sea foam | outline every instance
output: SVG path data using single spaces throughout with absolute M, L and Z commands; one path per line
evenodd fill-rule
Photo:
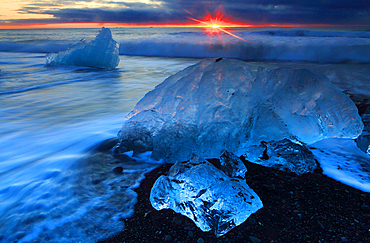
M 238 36 L 253 43 L 246 42 L 223 33 L 211 36 L 196 29 L 188 29 L 181 31 L 177 29 L 152 29 L 153 33 L 148 34 L 149 30 L 145 29 L 112 29 L 113 34 L 120 45 L 119 55 L 123 55 L 203 58 L 216 57 L 233 58 L 245 60 L 258 60 L 269 61 L 273 60 L 288 61 L 301 61 L 327 63 L 356 62 L 370 62 L 370 32 L 337 31 L 297 29 L 285 29 L 255 30 L 251 28 L 233 30 L 229 30 Z M 23 52 L 46 53 L 63 51 L 77 42 L 83 37 L 82 33 L 78 32 L 79 36 L 73 32 L 69 36 L 77 36 L 72 40 L 68 37 L 57 39 L 52 35 L 44 39 L 33 40 L 29 39 L 11 40 L 3 39 L 0 43 L 0 52 Z M 64 36 L 75 30 L 64 30 Z
M 140 159 L 132 158 L 133 162 L 119 163 L 107 153 L 94 151 L 94 147 L 102 141 L 115 136 L 116 128 L 120 122 L 121 117 L 106 117 L 93 122 L 76 124 L 65 127 L 40 128 L 37 132 L 20 131 L 16 134 L 1 137 L 0 149 L 5 152 L 0 154 L 1 163 L 0 170 L 2 182 L 0 186 L 0 199 L 3 203 L 0 209 L 0 242 L 94 242 L 111 236 L 124 229 L 124 225 L 119 219 L 130 217 L 133 213 L 137 195 L 133 190 L 138 187 L 145 173 L 156 167 L 159 162 L 149 159 L 150 153 L 142 155 Z M 113 169 L 120 165 L 123 169 L 121 174 L 114 173 Z M 19 147 L 23 148 L 20 154 Z
M 358 148 L 354 140 L 346 139 L 327 139 L 318 142 L 312 145 L 311 150 L 319 162 L 324 174 L 343 183 L 356 188 L 365 192 L 370 192 L 370 156 L 365 153 Z
M 127 55 L 152 56 L 183 57 L 196 58 L 217 57 L 232 58 L 244 60 L 252 60 L 269 61 L 273 60 L 286 61 L 301 61 L 327 63 L 338 63 L 350 61 L 355 62 L 370 62 L 370 38 L 346 37 L 292 36 L 276 36 L 245 33 L 239 33 L 239 36 L 254 43 L 245 42 L 225 34 L 221 34 L 221 38 L 213 37 L 212 40 L 209 36 L 199 35 L 181 35 L 162 38 L 120 39 L 119 42 L 121 46 L 120 54 Z

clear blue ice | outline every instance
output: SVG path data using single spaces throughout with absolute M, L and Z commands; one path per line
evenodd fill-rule
M 187 161 L 193 152 L 205 158 L 219 158 L 225 149 L 239 156 L 244 155 L 249 160 L 267 166 L 279 163 L 279 168 L 290 170 L 299 174 L 310 172 L 316 167 L 313 155 L 306 151 L 308 159 L 298 166 L 290 166 L 287 158 L 280 159 L 278 153 L 270 153 L 270 160 L 260 160 L 268 144 L 281 143 L 285 138 L 295 143 L 298 150 L 300 145 L 313 143 L 326 138 L 357 138 L 362 132 L 363 124 L 355 104 L 329 81 L 325 76 L 303 69 L 280 68 L 269 71 L 260 67 L 255 78 L 247 62 L 231 59 L 205 59 L 197 64 L 189 67 L 168 78 L 144 96 L 126 118 L 119 135 L 121 140 L 119 145 L 122 151 L 131 150 L 138 151 L 153 150 L 152 158 L 164 159 L 168 162 Z M 284 157 L 291 157 L 292 153 Z M 311 165 L 306 166 L 309 160 Z
M 97 68 L 106 69 L 112 69 L 116 67 L 119 63 L 119 44 L 112 38 L 112 34 L 110 29 L 103 27 L 98 34 L 95 39 L 88 43 L 84 38 L 79 42 L 65 51 L 62 51 L 58 53 L 51 53 L 46 56 L 46 66 L 80 66 Z

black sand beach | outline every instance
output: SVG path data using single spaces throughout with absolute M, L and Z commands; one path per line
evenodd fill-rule
M 263 242 L 329 242 L 344 242 L 363 243 L 370 242 L 370 193 L 366 193 L 341 183 L 323 174 L 319 164 L 314 172 L 300 176 L 251 163 L 242 158 L 247 168 L 246 179 L 247 183 L 260 197 L 264 205 L 262 209 L 250 216 L 248 220 L 221 237 L 217 238 L 211 233 L 202 231 L 196 227 L 194 223 L 186 217 L 169 210 L 156 211 L 150 204 L 149 197 L 152 186 L 158 177 L 167 173 L 172 164 L 165 164 L 147 174 L 140 187 L 135 190 L 138 195 L 138 199 L 133 217 L 124 220 L 125 230 L 115 236 L 99 243 L 126 242 L 248 242 L 254 243 Z M 361 115 L 369 106 L 369 101 L 363 97 L 351 97 L 355 102 Z M 219 160 L 208 160 L 218 167 Z
M 166 164 L 147 174 L 141 185 L 136 191 L 138 195 L 138 200 L 133 217 L 124 221 L 125 225 L 125 230 L 119 234 L 102 242 L 254 242 L 360 242 L 364 243 L 370 241 L 370 194 L 345 185 L 322 174 L 320 167 L 311 174 L 307 174 L 299 177 L 292 173 L 288 173 L 250 163 L 244 160 L 248 169 L 247 176 L 247 183 L 259 196 L 263 202 L 264 207 L 254 214 L 245 222 L 222 237 L 216 238 L 213 234 L 203 232 L 188 218 L 169 210 L 156 211 L 150 204 L 149 197 L 151 188 L 157 178 L 168 171 L 171 165 Z

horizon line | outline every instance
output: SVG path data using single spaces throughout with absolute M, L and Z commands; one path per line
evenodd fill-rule
M 57 28 L 64 29 L 71 28 L 100 28 L 104 27 L 109 28 L 204 28 L 207 26 L 200 24 L 138 24 L 116 23 L 109 23 L 87 22 L 80 22 L 76 23 L 30 23 L 24 24 L 4 25 L 0 25 L 0 29 L 48 29 Z M 222 26 L 224 28 L 252 27 L 250 28 L 258 27 L 370 27 L 370 25 L 344 25 L 322 24 L 256 24 L 234 23 L 228 23 Z

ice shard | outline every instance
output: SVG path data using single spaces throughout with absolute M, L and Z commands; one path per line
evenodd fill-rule
M 150 196 L 150 201 L 152 205 L 156 210 L 167 209 L 171 209 L 193 220 L 196 225 L 203 231 L 212 231 L 217 237 L 221 236 L 242 223 L 252 214 L 259 210 L 263 205 L 259 197 L 246 183 L 244 179 L 234 178 L 230 177 L 207 161 L 194 154 L 192 158 L 189 162 L 179 162 L 172 166 L 168 175 L 159 177 L 153 186 Z M 234 168 L 238 168 L 237 164 Z
M 227 151 L 226 151 L 221 155 L 220 160 L 220 165 L 221 169 L 224 173 L 230 177 L 235 178 L 245 178 L 245 174 L 247 171 L 247 169 L 243 162 L 234 154 Z
M 267 167 L 272 167 L 284 171 L 293 172 L 300 175 L 313 172 L 317 167 L 315 158 L 313 153 L 306 147 L 302 145 L 293 142 L 288 139 L 284 139 L 279 141 L 273 141 L 267 142 L 263 141 L 258 145 L 254 145 L 248 148 L 246 154 L 246 159 L 253 162 Z
M 361 117 L 364 123 L 364 128 L 363 132 L 358 138 L 356 141 L 357 142 L 357 146 L 363 151 L 369 155 L 370 155 L 370 106 L 367 110 Z
M 68 50 L 57 53 L 49 53 L 46 57 L 46 66 L 80 66 L 97 68 L 104 69 L 112 69 L 116 67 L 119 63 L 119 45 L 112 37 L 110 29 L 103 27 L 98 34 L 95 39 L 90 42 L 85 41 L 84 39 L 75 45 L 69 48 Z
M 327 138 L 357 138 L 364 127 L 355 104 L 331 83 L 325 76 L 303 69 L 279 68 L 270 71 L 260 67 L 255 78 L 248 65 L 243 61 L 228 59 L 205 59 L 199 63 L 189 67 L 168 78 L 148 93 L 139 101 L 134 109 L 127 117 L 119 134 L 120 142 L 116 147 L 120 153 L 129 150 L 138 151 L 153 150 L 152 157 L 156 159 L 164 159 L 168 161 L 187 161 L 193 152 L 205 158 L 217 158 L 226 150 L 239 156 L 244 155 L 249 158 L 258 157 L 262 151 L 255 151 L 251 148 L 260 146 L 263 142 L 270 144 L 279 143 L 285 139 L 303 146 Z M 263 164 L 270 167 L 274 157 L 267 160 L 259 160 Z M 291 144 L 282 142 L 289 147 L 294 146 Z M 295 166 L 286 165 L 287 169 Z

